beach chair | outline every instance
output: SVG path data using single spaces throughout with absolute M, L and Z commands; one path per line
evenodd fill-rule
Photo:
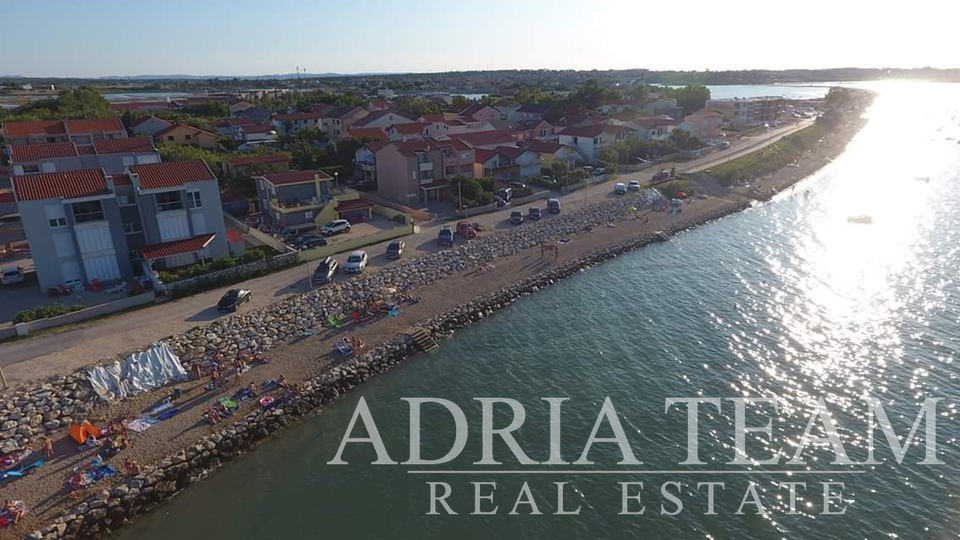
M 337 320 L 332 316 L 331 316 L 327 318 L 327 323 L 330 327 L 335 328 L 340 328 L 340 322 Z
M 347 344 L 343 341 L 338 341 L 335 345 L 337 349 L 342 355 L 346 356 L 350 356 L 353 352 L 352 348 Z
M 395 317 L 399 315 L 401 313 L 401 309 L 396 307 L 388 311 L 386 316 L 389 318 Z

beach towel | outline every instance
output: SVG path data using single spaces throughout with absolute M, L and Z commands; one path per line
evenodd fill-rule
M 387 317 L 394 317 L 398 316 L 401 312 L 402 311 L 398 308 L 393 308 L 387 313 Z
M 247 388 L 245 388 L 236 392 L 234 395 L 235 398 L 241 401 L 244 401 L 256 397 L 254 393 Z
M 144 431 L 153 425 L 160 421 L 154 418 L 146 417 L 132 420 L 126 424 L 127 429 L 138 433 Z
M 227 397 L 223 397 L 217 401 L 226 408 L 231 413 L 235 411 L 239 408 L 238 404 L 234 401 Z
M 166 411 L 155 417 L 159 421 L 165 420 L 173 417 L 181 413 L 179 409 L 174 408 Z
M 340 341 L 335 344 L 338 351 L 342 354 L 348 356 L 352 354 L 352 348 L 345 343 Z

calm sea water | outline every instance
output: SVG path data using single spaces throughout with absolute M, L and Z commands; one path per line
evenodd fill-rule
M 831 86 L 836 86 L 836 83 L 812 83 L 807 85 L 714 85 L 708 86 L 711 92 L 711 98 L 717 99 L 746 98 L 768 96 L 781 96 L 788 99 L 815 99 L 824 97 Z
M 957 404 L 960 395 L 955 364 L 960 347 L 960 121 L 956 85 L 884 85 L 867 127 L 832 165 L 772 202 L 620 258 L 527 299 L 444 343 L 438 353 L 421 356 L 368 384 L 187 492 L 116 537 L 124 539 L 415 538 L 710 538 L 759 539 L 804 538 L 946 538 L 960 535 Z M 402 397 L 440 397 L 462 407 L 470 426 L 466 450 L 453 463 L 429 469 L 538 469 L 518 464 L 501 441 L 494 444 L 501 468 L 471 465 L 480 455 L 480 407 L 473 397 L 509 397 L 526 406 L 526 422 L 515 434 L 521 449 L 538 462 L 548 457 L 548 408 L 541 397 L 563 397 L 563 459 L 577 460 L 605 397 L 610 396 L 642 467 L 622 467 L 614 444 L 598 444 L 591 452 L 592 470 L 719 470 L 725 473 L 446 475 L 410 474 L 406 466 L 369 465 L 376 457 L 368 445 L 348 445 L 345 466 L 329 466 L 361 396 L 368 403 L 390 456 L 399 462 L 408 459 L 408 408 Z M 703 467 L 680 466 L 686 455 L 686 426 L 682 409 L 664 413 L 665 397 L 778 397 L 782 403 L 773 423 L 773 443 L 750 434 L 748 450 L 758 460 L 783 447 L 791 457 L 817 397 L 825 397 L 851 459 L 865 459 L 866 416 L 863 396 L 880 397 L 897 432 L 906 433 L 925 397 L 941 397 L 939 424 L 940 466 L 921 466 L 922 447 L 912 448 L 899 466 L 880 436 L 879 466 L 831 466 L 833 454 L 819 446 L 804 453 L 810 471 L 863 471 L 859 474 L 785 475 L 758 472 L 785 468 L 733 466 L 733 406 L 702 414 L 700 451 Z M 437 459 L 453 442 L 452 419 L 437 406 L 425 406 L 423 424 L 424 457 Z M 475 516 L 472 481 L 496 482 L 496 516 Z M 620 482 L 643 482 L 644 515 L 620 515 Z M 429 515 L 429 481 L 446 481 L 453 489 L 448 501 L 458 516 Z M 822 515 L 821 481 L 842 481 L 845 515 Z M 674 516 L 659 514 L 675 506 L 660 495 L 661 484 L 678 481 L 684 510 Z M 807 491 L 798 491 L 798 515 L 787 514 L 788 492 L 777 490 L 779 481 L 807 481 Z M 761 516 L 750 506 L 735 514 L 751 481 L 770 515 Z M 527 505 L 508 515 L 526 481 L 543 515 L 531 516 Z M 706 492 L 698 482 L 725 482 L 716 497 L 716 515 L 706 515 Z M 565 508 L 582 507 L 579 515 L 558 515 L 555 482 L 566 482 Z M 770 410 L 751 406 L 748 425 L 762 425 Z M 498 408 L 494 425 L 505 426 L 509 416 Z

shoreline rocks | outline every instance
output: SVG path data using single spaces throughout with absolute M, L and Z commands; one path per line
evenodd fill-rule
M 155 509 L 172 496 L 202 479 L 225 462 L 239 457 L 280 430 L 307 415 L 320 410 L 367 380 L 400 364 L 419 351 L 409 334 L 401 334 L 371 351 L 329 368 L 325 372 L 303 384 L 303 392 L 274 409 L 252 411 L 236 422 L 144 469 L 140 474 L 122 480 L 110 489 L 104 489 L 68 510 L 45 527 L 30 534 L 29 539 L 41 540 L 98 538 Z M 437 340 L 453 335 L 455 331 L 482 320 L 522 298 L 608 260 L 652 243 L 665 241 L 676 234 L 745 209 L 751 204 L 746 202 L 726 205 L 708 213 L 679 221 L 667 230 L 642 234 L 598 250 L 451 309 L 414 325 L 425 330 Z

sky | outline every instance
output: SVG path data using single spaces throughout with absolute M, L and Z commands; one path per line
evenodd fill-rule
M 129 76 L 145 74 L 246 75 L 293 73 L 297 66 L 311 73 L 418 72 L 506 69 L 608 69 L 701 70 L 857 67 L 960 67 L 953 26 L 960 9 L 945 0 L 914 0 L 901 6 L 860 0 L 809 0 L 787 4 L 770 0 L 689 0 L 672 4 L 634 0 L 489 0 L 482 2 L 331 0 L 3 0 L 0 12 L 0 75 L 67 77 Z

